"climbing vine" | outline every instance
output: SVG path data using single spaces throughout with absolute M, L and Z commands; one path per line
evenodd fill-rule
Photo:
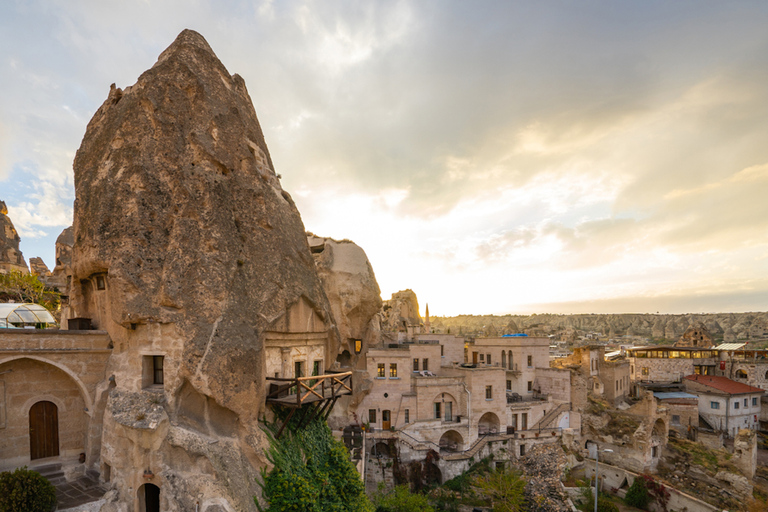
M 262 470 L 262 493 L 269 506 L 265 511 L 254 498 L 259 510 L 265 512 L 373 512 L 373 507 L 365 494 L 364 484 L 351 461 L 344 444 L 333 438 L 331 431 L 323 421 L 316 420 L 296 432 L 288 428 L 278 440 L 274 436 L 274 426 L 267 426 L 265 430 L 270 438 L 270 447 L 265 455 L 274 466 L 271 470 Z

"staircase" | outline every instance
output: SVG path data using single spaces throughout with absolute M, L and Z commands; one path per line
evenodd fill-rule
M 30 469 L 39 473 L 44 477 L 49 480 L 52 485 L 56 486 L 66 482 L 66 480 L 63 472 L 60 463 L 56 463 L 30 468 Z
M 544 415 L 536 424 L 532 426 L 529 430 L 533 430 L 549 428 L 553 428 L 553 424 L 557 419 L 561 413 L 569 411 L 571 404 L 569 403 L 564 403 L 559 405 L 555 408 Z

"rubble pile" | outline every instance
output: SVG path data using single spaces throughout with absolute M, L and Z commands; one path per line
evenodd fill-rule
M 526 456 L 520 459 L 519 466 L 528 481 L 525 490 L 525 496 L 530 510 L 542 512 L 565 512 L 570 511 L 566 496 L 562 490 L 561 480 L 566 461 L 566 456 L 562 448 L 558 445 L 536 445 L 530 449 Z

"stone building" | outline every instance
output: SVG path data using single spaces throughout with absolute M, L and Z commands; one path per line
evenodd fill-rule
M 696 324 L 690 325 L 680 337 L 674 346 L 679 347 L 708 348 L 711 348 L 714 344 L 713 338 L 703 323 L 697 322 Z
M 719 376 L 701 375 L 689 375 L 684 378 L 683 383 L 687 392 L 698 396 L 698 405 L 699 415 L 706 420 L 708 424 L 732 437 L 736 436 L 740 429 L 747 429 L 754 430 L 758 428 L 761 411 L 761 397 L 765 394 L 763 390 Z
M 26 274 L 29 271 L 23 255 L 19 248 L 20 238 L 11 220 L 8 216 L 8 210 L 5 202 L 0 201 L 0 273 L 7 273 L 11 271 L 18 271 Z

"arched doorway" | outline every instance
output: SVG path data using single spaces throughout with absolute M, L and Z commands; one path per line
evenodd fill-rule
M 31 460 L 57 456 L 59 455 L 58 414 L 58 408 L 53 402 L 47 401 L 41 401 L 36 403 L 30 408 L 29 417 L 30 457 Z
M 140 486 L 138 490 L 139 510 L 141 512 L 160 512 L 160 488 L 154 484 L 148 483 Z
M 496 414 L 491 412 L 487 412 L 481 416 L 478 425 L 478 434 L 481 435 L 495 433 L 499 433 L 500 423 L 499 419 Z
M 375 457 L 391 458 L 390 448 L 388 444 L 380 441 L 374 444 L 371 449 L 370 454 Z
M 454 430 L 448 430 L 440 437 L 439 444 L 441 451 L 454 452 L 463 451 L 463 439 L 460 433 Z

